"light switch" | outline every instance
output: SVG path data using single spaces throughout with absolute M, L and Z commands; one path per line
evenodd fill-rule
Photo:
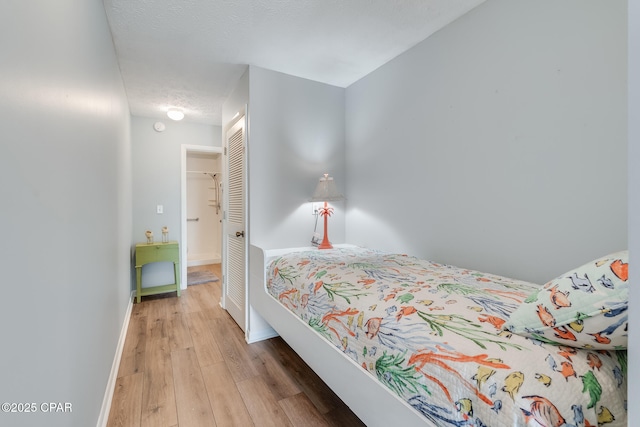
M 157 205 L 157 214 L 163 214 L 163 205 Z

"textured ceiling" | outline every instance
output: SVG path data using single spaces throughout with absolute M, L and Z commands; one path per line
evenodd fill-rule
M 167 108 L 174 106 L 184 109 L 186 121 L 220 125 L 222 104 L 249 64 L 341 87 L 346 87 L 429 36 L 485 0 L 103 0 L 106 10 L 132 115 L 164 119 Z

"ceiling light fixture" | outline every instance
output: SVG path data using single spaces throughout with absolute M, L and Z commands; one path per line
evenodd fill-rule
M 182 120 L 184 117 L 184 112 L 180 109 L 174 108 L 170 108 L 167 112 L 167 116 L 171 119 L 177 121 Z

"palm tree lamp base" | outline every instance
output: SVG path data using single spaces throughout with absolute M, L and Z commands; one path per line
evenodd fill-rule
M 319 214 L 324 217 L 324 234 L 323 239 L 317 249 L 332 249 L 333 247 L 330 242 L 328 238 L 328 231 L 327 227 L 328 221 L 328 217 L 332 214 L 333 208 L 328 207 L 326 200 L 324 203 L 324 207 L 320 209 Z

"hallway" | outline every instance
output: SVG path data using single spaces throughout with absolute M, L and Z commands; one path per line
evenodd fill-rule
M 221 285 L 220 281 L 190 286 L 177 298 L 174 293 L 145 297 L 140 304 L 134 304 L 110 413 L 108 426 L 190 427 L 195 426 L 353 426 L 363 425 L 346 406 L 299 357 L 279 337 L 250 345 L 245 342 L 243 334 L 226 311 L 219 307 Z M 222 279 L 220 264 L 190 267 L 188 271 L 209 269 Z

